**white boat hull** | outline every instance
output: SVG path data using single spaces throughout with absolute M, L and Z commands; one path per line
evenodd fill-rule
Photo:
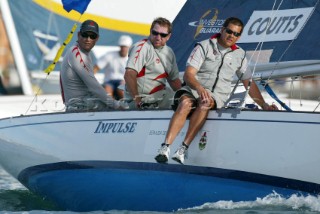
M 222 200 L 254 200 L 258 197 L 263 197 L 274 191 L 285 196 L 298 192 L 304 194 L 318 194 L 320 190 L 320 171 L 316 170 L 320 163 L 320 144 L 311 136 L 316 136 L 319 131 L 320 113 L 286 112 L 241 111 L 230 109 L 210 112 L 208 120 L 189 148 L 189 154 L 184 166 L 170 160 L 168 164 L 157 164 L 154 158 L 161 143 L 163 142 L 172 111 L 138 111 L 62 113 L 37 115 L 4 119 L 0 120 L 0 162 L 4 168 L 29 189 L 53 201 L 63 208 L 76 211 L 107 210 L 115 209 L 124 210 L 143 210 L 170 211 L 200 205 L 206 202 Z M 171 147 L 172 154 L 181 143 L 186 130 L 185 126 Z M 203 131 L 207 132 L 207 144 L 204 150 L 200 150 L 198 144 Z

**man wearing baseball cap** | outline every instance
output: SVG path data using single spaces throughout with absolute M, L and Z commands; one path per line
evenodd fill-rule
M 125 69 L 128 58 L 128 53 L 129 49 L 132 44 L 132 38 L 128 35 L 121 35 L 118 41 L 118 44 L 120 48 L 119 50 L 109 52 L 104 55 L 97 60 L 97 63 L 94 68 L 94 72 L 98 72 L 99 70 L 103 70 L 105 75 L 103 86 L 104 86 L 107 93 L 117 99 L 122 99 L 124 95 L 124 91 L 118 87 L 120 86 L 124 86 L 125 83 L 124 78 Z
M 99 35 L 99 27 L 97 23 L 95 21 L 91 20 L 87 20 L 83 22 L 81 26 L 80 31 L 82 33 L 88 32 L 92 32 L 96 34 L 97 35 Z
M 91 50 L 95 45 L 99 38 L 99 26 L 94 20 L 85 20 L 82 24 L 78 33 L 78 40 L 68 51 L 64 57 L 62 64 L 60 75 L 61 90 L 63 99 L 66 106 L 67 111 L 95 110 L 114 109 L 121 109 L 125 108 L 120 102 L 115 100 L 105 92 L 104 88 L 98 82 L 94 75 L 92 62 L 93 56 Z

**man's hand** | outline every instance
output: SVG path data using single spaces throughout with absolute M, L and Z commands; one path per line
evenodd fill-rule
M 196 89 L 197 92 L 200 97 L 201 103 L 209 103 L 210 101 L 211 96 L 207 90 L 201 86 L 198 86 Z
M 142 109 L 142 103 L 143 105 L 142 100 L 140 96 L 136 96 L 134 99 L 135 104 L 137 109 Z
M 269 105 L 268 103 L 264 103 L 262 106 L 262 109 L 265 110 L 273 111 L 274 110 L 278 110 L 278 108 L 275 104 Z

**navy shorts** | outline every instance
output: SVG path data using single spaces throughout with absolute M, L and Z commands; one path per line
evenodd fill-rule
M 110 81 L 104 82 L 103 86 L 105 87 L 107 85 L 111 86 L 113 89 L 113 91 L 116 91 L 117 89 L 121 84 L 123 80 L 108 80 Z

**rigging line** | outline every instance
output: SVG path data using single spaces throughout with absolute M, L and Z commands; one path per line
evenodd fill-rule
M 275 70 L 275 69 L 282 59 L 291 46 L 295 40 L 294 38 L 293 41 L 292 39 L 288 46 L 283 53 L 279 58 L 279 59 L 275 65 L 274 66 L 267 80 L 266 81 L 268 82 L 273 74 Z M 318 0 L 314 6 L 313 10 L 312 11 L 306 20 L 301 28 L 297 34 L 296 39 L 298 36 L 304 28 L 305 26 L 306 25 L 313 14 L 319 2 L 319 0 Z
M 42 82 L 38 88 L 33 99 L 30 104 L 25 113 L 25 115 L 28 113 L 32 105 L 36 99 L 40 92 L 43 86 L 46 82 L 48 78 L 48 76 L 47 74 L 45 78 Z M 40 64 L 40 69 L 42 70 L 44 63 L 44 58 L 43 56 Z M 51 23 L 52 11 L 49 16 L 49 18 L 48 22 Z M 50 24 L 49 24 L 47 28 L 46 34 L 48 35 L 50 27 L 49 28 Z M 48 43 L 48 39 L 47 39 L 45 44 L 47 45 Z
M 290 98 L 293 98 L 294 84 L 294 79 L 296 79 L 296 77 L 292 77 L 291 79 L 290 90 Z M 289 99 L 289 106 L 291 106 L 291 99 Z
M 262 37 L 256 47 L 254 51 L 253 52 L 253 53 L 250 57 L 248 64 L 250 64 L 253 58 L 253 57 L 259 48 L 258 55 L 258 56 L 253 68 L 252 76 L 254 75 L 257 63 L 260 56 L 261 50 L 264 42 L 265 36 L 266 38 L 266 33 L 264 33 Z M 273 17 L 274 15 L 274 8 L 276 4 L 277 0 L 275 0 L 271 11 L 271 15 L 269 16 Z M 284 0 L 282 0 L 277 9 L 275 10 L 278 10 L 283 1 Z M 270 24 L 271 20 L 267 23 L 267 27 L 266 28 L 271 25 Z
M 300 94 L 299 92 L 300 97 L 300 101 L 299 99 L 300 102 L 300 106 L 302 106 L 302 77 L 300 77 L 301 80 L 299 82 L 299 90 Z
M 263 36 L 259 42 L 256 48 L 250 58 L 248 65 L 250 64 L 253 57 L 259 46 L 258 56 L 254 65 L 251 78 L 250 78 L 246 92 L 240 106 L 242 106 L 249 93 L 254 74 L 256 70 L 257 62 L 258 64 L 258 59 L 259 59 L 263 44 L 264 44 L 264 40 L 266 36 L 266 33 L 264 33 Z M 275 0 L 272 8 L 270 17 L 274 17 L 274 9 L 277 2 L 277 0 Z M 283 0 L 281 0 L 281 1 L 278 6 L 276 10 L 277 11 L 278 11 L 283 2 Z M 271 20 L 272 19 L 270 19 L 267 24 L 266 28 L 268 28 L 270 26 Z M 254 101 L 256 102 L 255 99 Z
M 257 63 L 260 56 L 261 50 L 264 43 L 264 40 L 266 36 L 266 33 L 264 33 L 262 38 L 260 39 L 259 43 L 258 43 L 256 48 L 253 52 L 253 53 L 250 58 L 249 63 L 250 64 L 254 55 L 257 51 L 257 49 L 259 49 L 258 54 L 258 56 L 254 66 L 254 69 L 253 74 L 254 74 Z M 270 17 L 273 18 L 274 16 L 274 10 L 277 0 L 275 0 L 271 11 Z M 278 9 L 277 7 L 276 11 L 279 10 L 280 7 L 283 1 L 284 0 L 282 0 L 278 6 Z M 267 24 L 266 28 L 268 28 L 270 26 L 271 20 L 270 18 L 270 20 Z
M 252 80 L 253 77 L 256 69 L 256 66 L 260 57 L 261 50 L 264 42 L 264 38 L 266 37 L 266 33 L 265 32 L 263 36 L 260 40 L 255 49 L 251 55 L 249 60 L 248 61 L 247 66 L 249 66 L 249 63 L 250 65 L 253 58 L 253 57 L 259 48 L 258 56 L 257 59 L 253 68 L 252 75 L 249 81 L 248 87 L 243 98 L 240 102 L 238 106 L 241 107 L 245 101 L 246 97 L 248 96 L 248 92 L 249 92 Z M 234 94 L 239 84 L 239 83 L 240 78 L 235 85 L 231 93 L 230 93 L 228 101 L 231 101 L 231 99 L 230 99 Z M 275 0 L 273 5 L 272 8 L 270 18 L 274 17 L 274 9 L 276 6 L 277 0 Z M 280 10 L 279 9 L 283 2 L 283 0 L 282 0 L 278 6 L 276 10 Z M 269 25 L 270 27 L 271 20 L 271 18 L 267 24 L 266 29 Z M 226 102 L 224 107 L 225 107 L 229 104 L 227 103 Z M 243 76 L 242 74 L 241 77 Z
M 32 105 L 38 96 L 40 91 L 41 91 L 41 90 L 43 86 L 47 81 L 49 75 L 50 74 L 46 75 L 46 77 L 40 85 L 37 90 L 34 96 L 32 101 L 31 102 L 24 115 L 28 115 L 27 114 L 29 111 Z
M 261 80 L 260 84 L 264 86 L 265 88 L 265 89 L 270 96 L 279 103 L 282 107 L 288 111 L 292 111 L 287 105 L 280 100 L 269 85 L 268 83 L 263 80 Z
M 320 97 L 318 97 L 319 102 L 318 103 L 318 104 L 313 111 L 313 112 L 317 112 L 316 111 L 320 104 Z
M 286 49 L 279 58 L 279 59 L 275 65 L 274 66 L 267 80 L 266 79 L 267 84 L 273 74 L 275 70 L 276 66 L 277 67 L 281 60 L 292 45 L 295 40 L 294 38 L 290 43 Z M 297 38 L 298 36 L 304 28 L 306 24 L 307 24 L 309 20 L 312 16 L 319 3 L 319 0 L 315 3 L 315 4 L 312 11 L 308 17 L 307 17 L 306 21 L 301 28 L 298 33 L 296 37 Z M 292 78 L 291 87 L 291 98 L 293 95 L 293 80 Z M 300 86 L 300 106 L 302 106 L 301 88 L 301 85 Z M 319 107 L 317 106 L 314 111 Z M 301 82 L 299 83 L 301 84 Z M 290 100 L 288 101 L 290 102 Z M 290 105 L 290 103 L 288 104 Z

